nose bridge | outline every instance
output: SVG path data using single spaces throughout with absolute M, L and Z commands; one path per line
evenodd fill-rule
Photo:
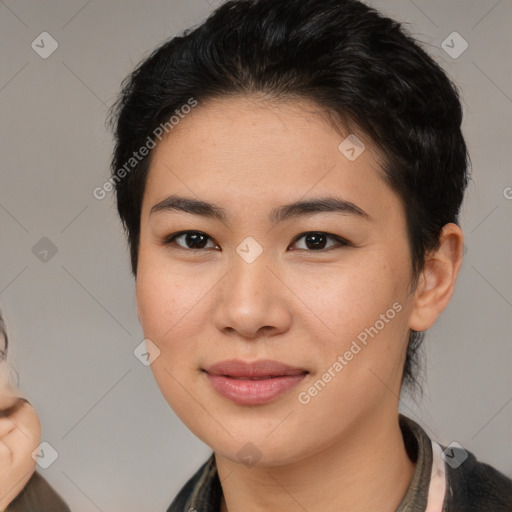
M 264 251 L 262 246 L 254 240 L 244 240 L 236 249 L 233 259 L 231 270 L 226 277 L 222 291 L 222 298 L 218 305 L 216 313 L 216 323 L 218 328 L 235 330 L 247 337 L 253 337 L 263 327 L 262 331 L 267 332 L 269 328 L 283 329 L 289 320 L 283 297 L 281 295 L 282 285 L 271 270 L 271 251 Z
M 256 299 L 259 301 L 264 301 L 268 300 L 268 296 L 272 289 L 270 281 L 272 274 L 269 269 L 270 263 L 270 251 L 264 250 L 263 246 L 252 237 L 246 237 L 236 248 L 236 253 L 233 258 L 233 266 L 230 278 L 230 288 L 232 293 L 237 296 L 240 301 L 245 301 L 249 299 Z

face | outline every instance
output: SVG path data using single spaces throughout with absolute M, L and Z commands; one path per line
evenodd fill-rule
M 349 134 L 336 131 L 315 105 L 305 100 L 273 103 L 256 98 L 240 97 L 213 100 L 195 107 L 155 148 L 143 200 L 136 290 L 138 315 L 146 337 L 159 354 L 151 365 L 156 381 L 170 406 L 192 432 L 220 455 L 239 462 L 245 450 L 253 450 L 262 464 L 277 465 L 301 460 L 344 438 L 350 430 L 377 417 L 384 407 L 397 407 L 401 376 L 407 347 L 411 301 L 411 264 L 404 212 L 400 199 L 384 182 L 379 173 L 378 157 L 363 134 L 355 134 L 367 147 L 359 156 L 342 142 Z M 262 365 L 272 379 L 248 380 L 223 367 L 215 377 L 211 365 L 235 359 L 250 363 L 269 359 L 297 370 L 279 373 L 274 367 Z M 190 203 L 176 201 L 177 197 L 213 204 L 192 208 Z

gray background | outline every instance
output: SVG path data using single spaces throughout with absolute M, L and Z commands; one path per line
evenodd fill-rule
M 94 0 L 10 0 L 0 3 L 0 107 L 1 111 L 0 216 L 0 301 L 12 343 L 10 357 L 20 376 L 20 385 L 40 413 L 44 439 L 58 451 L 57 461 L 41 472 L 64 497 L 74 511 L 164 510 L 180 487 L 204 461 L 210 450 L 184 427 L 161 396 L 150 371 L 133 356 L 133 349 L 144 339 L 136 315 L 133 281 L 129 272 L 128 254 L 111 193 L 100 202 L 91 193 L 107 179 L 112 140 L 104 125 L 105 117 L 126 74 L 159 43 L 191 25 L 198 24 L 218 2 L 199 0 L 104 1 Z M 427 359 L 426 394 L 418 405 L 408 398 L 402 400 L 402 411 L 421 423 L 430 435 L 443 444 L 455 441 L 512 477 L 512 385 L 510 333 L 512 329 L 511 215 L 510 128 L 512 120 L 511 40 L 512 4 L 509 0 L 413 0 L 373 1 L 372 5 L 407 25 L 462 89 L 465 115 L 463 127 L 473 163 L 473 178 L 462 213 L 462 226 L 466 235 L 467 254 L 452 302 L 429 334 L 424 347 Z M 43 60 L 30 45 L 44 30 L 50 33 L 60 46 L 51 56 Z M 440 45 L 455 30 L 470 44 L 467 50 L 455 60 Z M 42 262 L 32 250 L 43 236 L 52 241 L 58 251 Z

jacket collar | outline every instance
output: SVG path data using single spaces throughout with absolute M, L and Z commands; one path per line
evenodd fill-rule
M 433 458 L 432 442 L 424 430 L 416 422 L 399 413 L 399 423 L 404 440 L 405 447 L 410 459 L 416 463 L 414 473 L 405 495 L 395 512 L 426 512 L 432 468 Z M 166 512 L 219 512 L 222 495 L 222 489 L 217 471 L 214 453 L 212 453 L 208 459 L 180 491 Z

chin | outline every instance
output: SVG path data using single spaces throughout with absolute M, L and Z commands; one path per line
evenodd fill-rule
M 273 439 L 269 439 L 268 431 L 263 432 L 255 432 L 254 435 L 246 434 L 240 442 L 226 434 L 225 442 L 206 438 L 201 439 L 218 455 L 235 463 L 250 467 L 277 467 L 295 463 L 315 453 L 315 447 L 299 446 L 296 441 L 298 436 L 288 435 L 283 431 L 282 436 L 277 436 Z

